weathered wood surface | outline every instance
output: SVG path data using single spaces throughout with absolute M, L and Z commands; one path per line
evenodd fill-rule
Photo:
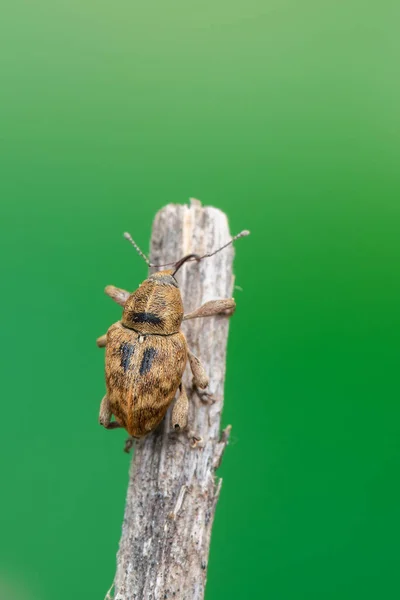
M 215 404 L 205 405 L 191 388 L 191 374 L 188 366 L 184 378 L 190 402 L 190 426 L 203 440 L 203 448 L 192 448 L 185 434 L 171 432 L 170 411 L 158 430 L 135 444 L 130 476 L 114 586 L 114 600 L 199 600 L 204 598 L 211 532 L 221 481 L 215 474 L 227 441 L 229 430 L 221 434 L 220 423 L 223 400 L 226 352 L 229 318 L 221 316 L 184 321 L 182 328 L 187 338 L 189 347 L 201 360 L 209 376 L 209 390 L 215 398 Z M 159 264 L 170 262 L 192 252 L 203 254 L 220 246 L 231 238 L 225 213 L 211 207 L 202 207 L 200 202 L 191 200 L 191 205 L 168 205 L 158 212 L 154 221 L 151 245 L 151 262 Z M 190 312 L 205 302 L 214 299 L 232 297 L 233 285 L 232 263 L 234 250 L 231 245 L 218 254 L 199 263 L 189 261 L 177 274 L 186 313 Z

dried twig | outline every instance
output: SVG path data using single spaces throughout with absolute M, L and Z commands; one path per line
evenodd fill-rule
M 204 596 L 211 531 L 215 509 L 222 481 L 216 480 L 215 470 L 219 465 L 229 437 L 230 426 L 220 435 L 220 420 L 223 402 L 223 389 L 229 316 L 187 320 L 183 325 L 190 349 L 200 358 L 210 378 L 209 390 L 215 399 L 212 405 L 202 403 L 192 390 L 189 372 L 185 374 L 184 380 L 192 407 L 190 426 L 203 441 L 200 447 L 192 448 L 184 434 L 171 433 L 169 412 L 160 429 L 135 444 L 128 489 L 125 513 L 117 561 L 117 570 L 114 582 L 114 600 L 201 600 Z M 194 252 L 201 254 L 209 253 L 231 238 L 225 214 L 214 208 L 201 206 L 200 202 L 192 200 L 191 206 L 168 205 L 157 214 L 154 222 L 151 246 L 151 263 L 162 264 L 177 260 L 182 256 Z M 230 246 L 218 254 L 199 263 L 189 263 L 182 268 L 178 275 L 186 314 L 208 300 L 231 297 L 233 288 L 232 262 L 234 249 Z

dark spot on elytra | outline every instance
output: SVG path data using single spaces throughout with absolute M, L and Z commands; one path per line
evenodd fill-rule
M 123 342 L 125 343 L 122 343 L 119 349 L 121 354 L 121 360 L 120 364 L 126 374 L 126 372 L 130 366 L 130 361 L 132 356 L 133 356 L 135 348 L 133 344 L 127 342 Z
M 132 312 L 130 316 L 132 322 L 137 323 L 146 323 L 156 325 L 160 325 L 164 321 L 160 317 L 153 313 L 147 312 Z
M 141 376 L 147 373 L 150 369 L 152 365 L 154 359 L 158 351 L 154 348 L 150 347 L 145 350 L 143 356 L 143 357 L 139 371 Z

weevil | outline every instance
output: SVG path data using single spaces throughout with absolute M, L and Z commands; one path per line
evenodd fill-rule
M 149 266 L 159 268 L 173 265 L 173 268 L 152 273 L 133 293 L 111 286 L 105 288 L 106 294 L 123 307 L 122 319 L 111 326 L 105 334 L 97 339 L 97 346 L 106 348 L 105 367 L 106 393 L 100 405 L 99 423 L 107 429 L 125 428 L 131 437 L 125 448 L 127 452 L 132 444 L 130 440 L 143 437 L 155 429 L 164 418 L 168 408 L 179 391 L 172 412 L 172 430 L 182 430 L 187 427 L 189 403 L 187 393 L 182 382 L 182 377 L 188 360 L 193 376 L 193 386 L 201 392 L 208 387 L 208 377 L 200 361 L 189 349 L 184 335 L 180 328 L 183 320 L 224 314 L 228 316 L 234 312 L 235 302 L 232 298 L 209 301 L 191 313 L 184 315 L 182 298 L 175 274 L 188 261 L 199 261 L 212 256 L 225 248 L 239 238 L 248 235 L 249 231 L 242 231 L 221 247 L 206 255 L 189 254 L 174 263 L 153 266 L 128 233 L 124 234 Z M 192 436 L 193 446 L 200 439 Z

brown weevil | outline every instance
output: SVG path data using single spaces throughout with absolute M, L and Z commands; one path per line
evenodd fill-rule
M 173 264 L 173 268 L 152 273 L 133 293 L 109 285 L 105 289 L 106 294 L 123 307 L 122 319 L 111 326 L 105 334 L 97 339 L 97 346 L 106 348 L 105 367 L 106 393 L 100 405 L 99 423 L 107 429 L 125 428 L 132 438 L 141 438 L 155 429 L 163 419 L 178 390 L 179 394 L 172 411 L 172 429 L 179 430 L 186 429 L 188 418 L 188 398 L 182 381 L 182 377 L 188 359 L 193 376 L 193 386 L 203 391 L 208 385 L 208 377 L 198 358 L 189 349 L 184 335 L 180 329 L 183 320 L 222 314 L 231 315 L 236 307 L 233 298 L 209 301 L 185 316 L 181 295 L 175 275 L 185 262 L 192 260 L 200 261 L 219 252 L 239 238 L 248 235 L 249 231 L 242 231 L 223 246 L 211 253 L 201 256 L 190 254 L 173 263 L 166 265 L 152 265 L 128 233 L 124 234 L 150 267 L 165 267 Z

